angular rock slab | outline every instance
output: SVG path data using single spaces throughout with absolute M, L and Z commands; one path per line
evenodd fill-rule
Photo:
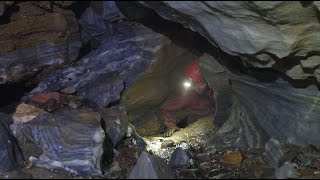
M 38 157 L 29 156 L 29 160 L 39 167 L 44 167 L 50 169 L 61 169 L 75 174 L 92 175 L 102 175 L 100 164 L 101 160 L 101 156 L 103 152 L 104 132 L 100 124 L 100 118 L 99 114 L 88 109 L 70 110 L 66 109 L 57 111 L 53 114 L 45 114 L 37 117 L 26 123 L 12 124 L 10 127 L 14 133 L 15 137 L 19 140 L 19 144 L 23 144 L 24 139 L 28 139 L 35 143 L 36 146 L 42 148 L 43 153 Z
M 128 118 L 124 107 L 114 107 L 111 109 L 106 109 L 108 108 L 103 109 L 99 109 L 99 112 L 101 116 L 101 118 L 104 123 L 104 125 L 106 133 L 109 137 L 110 138 L 114 148 L 127 133 L 128 127 L 129 126 L 128 122 Z
M 180 147 L 176 149 L 175 149 L 171 156 L 169 163 L 170 167 L 176 169 L 185 169 L 189 167 L 190 167 L 190 161 L 189 163 L 190 158 L 189 158 L 187 153 Z
M 110 23 L 104 21 L 101 16 L 96 13 L 91 6 L 87 8 L 78 21 L 81 27 L 81 34 L 82 40 L 86 43 L 93 38 L 99 42 L 101 42 L 106 36 L 110 36 L 113 32 L 112 28 Z
M 9 125 L 12 121 L 8 115 L 1 113 L 0 114 L 0 173 L 8 172 L 10 171 L 17 170 L 19 167 L 19 163 L 23 161 L 23 156 L 21 150 L 18 145 L 9 128 Z
M 111 22 L 125 18 L 124 17 L 124 16 L 118 8 L 115 2 L 116 1 L 92 1 L 91 6 L 93 9 L 103 20 Z
M 280 159 L 284 156 L 284 150 L 281 146 L 279 142 L 275 139 L 271 138 L 265 145 L 265 153 L 266 159 L 270 166 L 276 169 L 279 168 L 279 163 Z
M 128 177 L 128 179 L 173 179 L 175 178 L 170 169 L 163 160 L 155 156 L 151 155 L 150 155 L 144 151 L 143 151 L 140 156 L 136 164 Z
M 63 69 L 45 78 L 30 94 L 35 94 L 39 92 L 59 91 L 61 87 L 74 87 L 77 91 L 76 95 L 102 106 L 106 106 L 110 103 L 120 99 L 120 92 L 123 90 L 124 86 L 129 86 L 150 66 L 157 60 L 162 48 L 171 43 L 169 39 L 162 35 L 155 33 L 152 30 L 141 25 L 131 25 L 127 23 L 118 23 L 115 27 L 117 32 L 114 36 L 106 37 L 99 47 L 91 52 L 81 59 L 81 63 L 77 66 Z
M 24 123 L 29 121 L 38 116 L 42 114 L 44 114 L 47 112 L 43 111 L 43 110 L 31 105 L 23 103 L 21 103 L 16 109 L 15 113 L 13 114 L 12 118 L 15 124 L 16 123 Z

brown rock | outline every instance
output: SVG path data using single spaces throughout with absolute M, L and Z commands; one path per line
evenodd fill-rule
M 67 87 L 63 89 L 62 88 L 61 93 L 68 94 L 72 94 L 76 92 L 76 89 L 73 87 Z
M 28 104 L 22 103 L 17 108 L 12 118 L 13 118 L 14 123 L 23 123 L 27 122 L 40 115 L 46 112 L 41 109 L 38 108 Z
M 203 174 L 205 176 L 207 176 L 210 171 L 212 168 L 212 166 L 210 162 L 204 162 L 200 164 L 199 165 L 199 172 Z
M 55 99 L 52 98 L 50 99 L 43 105 L 43 109 L 48 112 L 51 112 L 59 107 L 59 102 Z
M 52 5 L 51 1 L 36 1 L 33 3 L 40 7 L 47 10 L 52 10 Z
M 31 102 L 39 105 L 43 105 L 45 103 L 50 99 L 54 99 L 59 102 L 60 102 L 60 94 L 56 92 L 51 92 L 47 93 L 41 93 L 30 97 L 29 99 Z
M 201 153 L 203 154 L 198 154 L 196 157 L 196 159 L 203 162 L 204 161 L 210 161 L 211 159 L 211 157 L 209 153 Z
M 77 1 L 53 1 L 54 4 L 57 4 L 64 7 L 67 7 L 71 5 L 75 2 Z
M 72 100 L 67 104 L 74 109 L 76 109 L 80 107 L 82 105 L 80 101 Z
M 242 162 L 242 157 L 240 152 L 232 152 L 228 153 L 225 153 L 222 157 L 220 161 L 221 162 L 223 163 L 236 165 L 240 164 L 241 160 Z
M 197 179 L 197 175 L 198 169 L 184 169 L 186 170 L 179 171 L 177 177 L 179 179 Z
M 77 24 L 77 21 L 74 15 L 70 14 L 67 15 L 61 12 L 57 13 L 49 13 L 45 11 L 31 2 L 21 2 L 19 4 L 20 10 L 12 14 L 10 23 L 2 25 L 0 25 L 0 54 L 8 52 L 21 48 L 29 47 L 34 46 L 40 43 L 47 42 L 57 43 L 58 42 L 66 42 L 66 37 L 70 34 L 78 33 L 79 28 Z
M 11 6 L 14 2 L 15 1 L 5 1 L 5 5 L 7 6 Z

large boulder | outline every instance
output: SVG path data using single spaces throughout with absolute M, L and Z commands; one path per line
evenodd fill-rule
M 23 160 L 23 156 L 21 150 L 18 145 L 14 137 L 11 133 L 9 126 L 12 122 L 12 119 L 8 115 L 1 113 L 0 114 L 0 173 L 2 173 L 12 171 L 19 169 L 19 165 Z
M 262 67 L 264 68 L 269 67 L 282 72 L 294 79 L 305 79 L 309 77 L 315 77 L 320 81 L 319 71 L 318 66 L 320 62 L 318 55 L 320 50 L 320 36 L 319 32 L 320 26 L 318 18 L 319 14 L 319 3 L 315 1 L 307 3 L 300 1 L 291 2 L 287 1 L 187 1 L 141 1 L 139 2 L 154 10 L 165 19 L 180 23 L 205 37 L 215 46 L 220 48 L 228 54 L 241 56 L 244 63 L 248 66 Z
M 146 74 L 151 69 L 162 69 L 169 67 L 165 72 L 170 71 L 172 65 L 179 61 L 173 58 L 181 55 L 183 51 L 173 45 L 171 41 L 165 36 L 156 33 L 150 29 L 138 24 L 134 25 L 125 22 L 114 25 L 118 32 L 112 36 L 106 36 L 98 48 L 92 51 L 81 59 L 76 67 L 67 67 L 52 74 L 43 80 L 29 95 L 29 96 L 43 92 L 49 92 L 58 91 L 63 88 L 68 87 L 72 87 L 76 89 L 75 95 L 88 100 L 101 106 L 106 106 L 120 99 L 120 94 L 124 88 L 132 85 L 146 70 Z M 162 61 L 160 61 L 172 55 L 166 62 L 166 67 Z M 158 77 L 162 75 L 160 72 L 154 75 Z M 157 83 L 156 78 L 153 83 Z
M 79 51 L 82 45 L 80 39 L 79 30 L 76 18 L 72 11 L 64 10 L 57 7 L 50 13 L 42 9 L 31 2 L 18 2 L 19 10 L 11 15 L 10 23 L 6 24 L 0 25 L 1 32 L 0 33 L 0 84 L 9 83 L 19 81 L 38 74 L 45 75 L 49 70 L 53 70 L 64 64 L 75 60 L 78 56 Z
M 29 161 L 39 167 L 44 167 L 50 169 L 58 169 L 67 171 L 74 174 L 89 175 L 101 175 L 101 161 L 103 150 L 103 146 L 105 135 L 100 123 L 100 114 L 87 108 L 83 108 L 76 110 L 66 108 L 57 110 L 54 114 L 42 114 L 25 123 L 16 123 L 11 125 L 10 127 Z

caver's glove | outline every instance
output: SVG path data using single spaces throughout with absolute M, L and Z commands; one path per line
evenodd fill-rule
M 180 130 L 180 128 L 176 126 L 174 126 L 169 128 L 168 128 L 164 134 L 162 135 L 165 137 L 169 137 L 175 133 L 175 132 Z

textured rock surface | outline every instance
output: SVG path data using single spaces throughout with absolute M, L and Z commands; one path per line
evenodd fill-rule
M 176 168 L 184 169 L 190 167 L 190 163 L 189 160 L 190 160 L 187 153 L 182 148 L 178 148 L 176 149 L 175 149 L 171 156 L 169 163 L 169 165 L 170 167 L 175 169 Z
M 108 109 L 104 108 L 105 109 L 100 109 L 99 111 L 101 118 L 104 123 L 105 130 L 107 135 L 108 135 L 111 140 L 114 147 L 119 143 L 126 134 L 128 129 L 128 118 L 124 107 L 113 107 L 112 109 Z
M 149 154 L 145 152 L 142 152 L 136 164 L 128 177 L 128 179 L 174 179 L 174 175 L 172 173 L 170 169 L 163 160 L 162 160 L 158 157 Z
M 91 175 L 101 175 L 101 157 L 103 152 L 104 132 L 100 124 L 100 118 L 99 114 L 89 109 L 69 110 L 67 108 L 52 114 L 45 114 L 37 117 L 26 123 L 21 123 L 13 124 L 10 126 L 21 147 L 25 146 L 26 139 L 36 144 L 32 151 L 28 159 L 38 167 L 44 167 L 50 169 L 58 169 L 67 171 L 74 174 Z M 42 153 L 39 157 L 35 152 L 38 147 L 42 150 Z M 30 145 L 28 151 L 30 151 L 31 146 Z
M 276 169 L 279 168 L 279 163 L 280 159 L 284 156 L 284 151 L 279 142 L 275 139 L 270 139 L 265 145 L 265 153 L 266 159 L 270 166 Z
M 294 178 L 295 179 L 299 177 L 296 173 L 297 173 L 296 169 L 297 165 L 293 163 L 286 163 L 278 169 L 276 169 L 275 174 L 275 178 L 278 179 L 290 179 Z
M 118 8 L 115 2 L 116 1 L 92 1 L 91 6 L 96 13 L 99 14 L 102 19 L 106 21 L 113 22 L 117 20 L 124 18 L 123 14 L 121 12 Z
M 98 49 L 92 51 L 81 59 L 81 63 L 77 66 L 62 69 L 44 79 L 31 93 L 30 95 L 39 93 L 40 92 L 59 91 L 62 87 L 74 87 L 77 91 L 76 95 L 102 106 L 106 106 L 111 102 L 119 100 L 121 91 L 123 90 L 124 86 L 130 86 L 142 73 L 156 62 L 160 63 L 158 60 L 164 56 L 167 49 L 172 47 L 171 41 L 163 35 L 158 34 L 147 28 L 141 25 L 130 25 L 126 23 L 120 23 L 115 26 L 117 32 L 114 36 L 106 37 L 101 45 Z
M 18 145 L 9 128 L 10 122 L 13 122 L 12 121 L 8 115 L 1 113 L 0 114 L 0 173 L 16 170 L 19 168 L 19 163 L 23 161 L 23 156 L 21 150 Z
M 180 23 L 205 37 L 214 45 L 219 47 L 229 54 L 241 56 L 245 64 L 249 66 L 264 67 L 271 67 L 285 73 L 294 79 L 303 79 L 313 76 L 319 79 L 317 66 L 311 69 L 305 68 L 303 64 L 314 64 L 319 65 L 320 37 L 319 31 L 320 27 L 318 18 L 319 14 L 319 2 L 304 3 L 299 1 L 292 2 L 282 1 L 273 2 L 253 1 L 246 2 L 238 1 L 219 2 L 221 1 L 199 1 L 195 2 L 191 1 L 164 1 L 160 2 L 150 1 L 139 1 L 143 4 L 153 9 L 161 16 L 166 19 Z
M 165 46 L 158 52 L 157 61 L 153 64 L 134 82 L 123 92 L 122 96 L 121 103 L 126 104 L 128 112 L 128 117 L 130 122 L 134 124 L 137 128 L 141 132 L 145 135 L 150 135 L 156 131 L 161 130 L 157 116 L 157 109 L 160 104 L 167 98 L 169 94 L 173 91 L 181 84 L 183 76 L 183 68 L 185 64 L 193 57 L 192 54 L 185 49 L 179 47 L 170 42 Z M 145 126 L 148 121 L 152 121 L 152 123 L 148 123 L 149 127 Z M 140 125 L 145 127 L 139 128 Z
M 214 75 L 215 71 L 208 71 L 205 67 L 215 67 L 215 60 L 212 56 L 210 60 L 206 58 L 200 58 L 202 62 L 200 65 L 209 83 L 217 91 L 217 114 L 220 108 L 228 110 L 220 114 L 223 116 L 216 116 L 219 124 L 219 128 L 214 135 L 212 139 L 219 144 L 231 144 L 240 146 L 243 145 L 251 147 L 262 147 L 271 138 L 275 138 L 281 143 L 290 143 L 302 145 L 309 144 L 319 144 L 320 140 L 318 133 L 320 129 L 318 116 L 320 108 L 318 100 L 319 93 L 317 87 L 313 85 L 303 88 L 296 88 L 283 79 L 279 78 L 270 82 L 259 80 L 248 75 L 241 75 L 234 71 L 217 71 L 222 80 L 218 80 L 209 76 Z M 231 84 L 222 82 L 225 76 L 230 80 Z M 218 97 L 223 94 L 222 98 Z M 272 76 L 272 73 L 267 74 Z
M 2 16 L 4 14 L 5 10 L 5 6 L 4 1 L 1 1 L 0 4 L 0 16 Z
M 43 70 L 49 66 L 52 70 L 57 66 L 74 60 L 77 58 L 81 44 L 77 22 L 75 17 L 72 11 L 61 10 L 50 13 L 38 7 L 31 2 L 22 2 L 18 4 L 20 8 L 20 10 L 12 15 L 10 23 L 1 25 L 0 40 L 0 84 L 17 81 L 30 77 L 44 71 Z
M 27 104 L 23 103 L 17 107 L 15 112 L 14 113 L 12 117 L 14 123 L 24 123 L 29 121 L 38 116 L 47 113 L 41 109 L 38 108 L 32 105 Z
M 104 21 L 104 20 L 98 13 L 94 11 L 94 10 L 90 5 L 81 16 L 78 22 L 81 27 L 81 36 L 84 43 L 90 42 L 89 41 L 93 38 L 100 43 L 105 37 L 110 36 L 114 33 L 111 25 L 108 21 Z

